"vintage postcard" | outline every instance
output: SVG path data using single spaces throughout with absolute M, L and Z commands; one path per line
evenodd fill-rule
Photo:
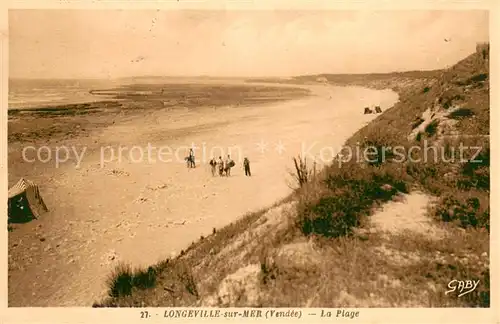
M 423 3 L 375 1 L 354 4 L 307 1 L 276 2 L 224 1 L 201 3 L 177 1 L 167 2 L 83 2 L 11 3 L 5 10 L 2 36 L 4 120 L 3 168 L 6 203 L 5 218 L 5 315 L 0 316 L 2 323 L 96 321 L 111 322 L 252 321 L 355 322 L 498 322 L 493 299 L 494 241 L 494 182 L 490 175 L 490 147 L 495 127 L 493 114 L 495 73 L 494 34 L 497 6 L 494 1 Z

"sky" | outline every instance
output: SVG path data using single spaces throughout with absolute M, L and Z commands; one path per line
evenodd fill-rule
M 452 65 L 474 51 L 476 42 L 489 40 L 487 11 L 325 11 L 240 11 L 122 10 L 10 10 L 9 15 L 9 74 L 11 78 L 111 78 L 152 75 L 177 76 L 288 76 L 325 73 L 366 73 L 437 69 Z

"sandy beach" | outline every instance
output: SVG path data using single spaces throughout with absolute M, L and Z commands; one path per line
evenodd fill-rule
M 38 313 L 34 307 L 79 307 L 78 321 L 85 322 L 85 312 L 95 308 L 173 308 L 171 313 L 140 312 L 139 318 L 196 318 L 208 315 L 196 309 L 218 308 L 212 318 L 339 318 L 383 320 L 374 308 L 439 308 L 438 313 L 417 312 L 424 322 L 461 315 L 457 308 L 485 308 L 474 317 L 495 319 L 491 301 L 491 269 L 495 250 L 491 248 L 491 148 L 492 137 L 490 48 L 493 5 L 469 6 L 460 10 L 443 4 L 441 10 L 417 9 L 311 7 L 265 8 L 210 5 L 203 10 L 180 2 L 168 8 L 159 4 L 129 8 L 70 8 L 48 9 L 10 8 L 3 33 L 8 36 L 6 72 L 8 76 L 7 137 L 7 301 L 6 322 L 25 322 L 44 313 L 60 318 L 56 311 Z M 212 162 L 232 167 L 228 173 L 219 175 Z
M 23 163 L 21 152 L 27 143 L 16 142 L 9 146 L 9 185 L 22 176 L 31 179 L 40 185 L 42 195 L 50 210 L 40 218 L 29 223 L 15 225 L 14 231 L 9 234 L 9 306 L 88 306 L 105 295 L 105 279 L 115 265 L 121 261 L 137 266 L 146 266 L 176 254 L 200 237 L 234 221 L 246 213 L 271 205 L 291 192 L 289 171 L 293 166 L 292 157 L 305 153 L 327 161 L 333 152 L 340 149 L 345 140 L 378 115 L 363 115 L 362 107 L 379 105 L 385 110 L 398 101 L 395 92 L 321 85 L 304 85 L 313 95 L 290 101 L 238 107 L 234 105 L 180 110 L 154 110 L 142 115 L 127 116 L 103 128 L 93 130 L 90 125 L 85 135 L 47 140 L 40 138 L 29 144 L 36 148 L 46 145 L 51 147 L 64 146 L 80 153 L 79 166 L 74 155 L 56 168 L 55 161 Z M 236 164 L 230 177 L 212 177 L 208 163 L 212 155 L 227 156 L 228 148 Z M 158 155 L 146 156 L 148 146 L 158 149 L 166 147 L 173 151 L 169 161 L 160 161 Z M 192 143 L 196 146 L 196 168 L 188 169 L 183 159 Z M 246 177 L 241 164 L 245 155 L 251 160 L 252 177 Z M 68 123 L 77 118 L 86 119 L 88 125 L 103 119 L 96 116 L 68 117 Z M 33 148 L 30 158 L 37 159 Z M 134 153 L 130 155 L 130 149 L 135 146 Z M 118 155 L 121 146 L 123 155 Z M 140 159 L 141 148 L 144 156 Z

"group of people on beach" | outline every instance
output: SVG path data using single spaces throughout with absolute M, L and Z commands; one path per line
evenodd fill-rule
M 224 161 L 220 155 L 217 160 L 213 156 L 209 163 L 211 167 L 212 176 L 216 176 L 217 174 L 222 177 L 223 176 L 231 176 L 231 168 L 235 166 L 235 162 L 231 159 L 229 153 Z M 194 152 L 192 148 L 190 148 L 188 157 L 186 157 L 186 162 L 187 160 L 188 167 L 193 168 L 195 167 L 195 161 Z M 250 163 L 249 159 L 245 156 L 243 163 L 243 167 L 245 171 L 245 176 L 251 176 Z
M 212 172 L 212 176 L 216 175 L 218 169 L 218 175 L 222 177 L 223 176 L 231 176 L 231 168 L 235 166 L 234 162 L 228 154 L 226 160 L 223 160 L 221 156 L 216 160 L 214 156 L 210 161 L 211 170 Z M 245 176 L 251 176 L 249 158 L 245 157 L 243 162 L 243 166 L 245 171 Z

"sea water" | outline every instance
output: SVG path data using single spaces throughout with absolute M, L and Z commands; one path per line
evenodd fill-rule
M 92 95 L 89 91 L 95 89 L 102 89 L 111 88 L 117 86 L 118 81 L 106 80 L 77 80 L 29 79 L 10 79 L 9 85 L 8 109 L 37 108 L 60 105 L 100 101 L 107 98 L 102 96 Z

